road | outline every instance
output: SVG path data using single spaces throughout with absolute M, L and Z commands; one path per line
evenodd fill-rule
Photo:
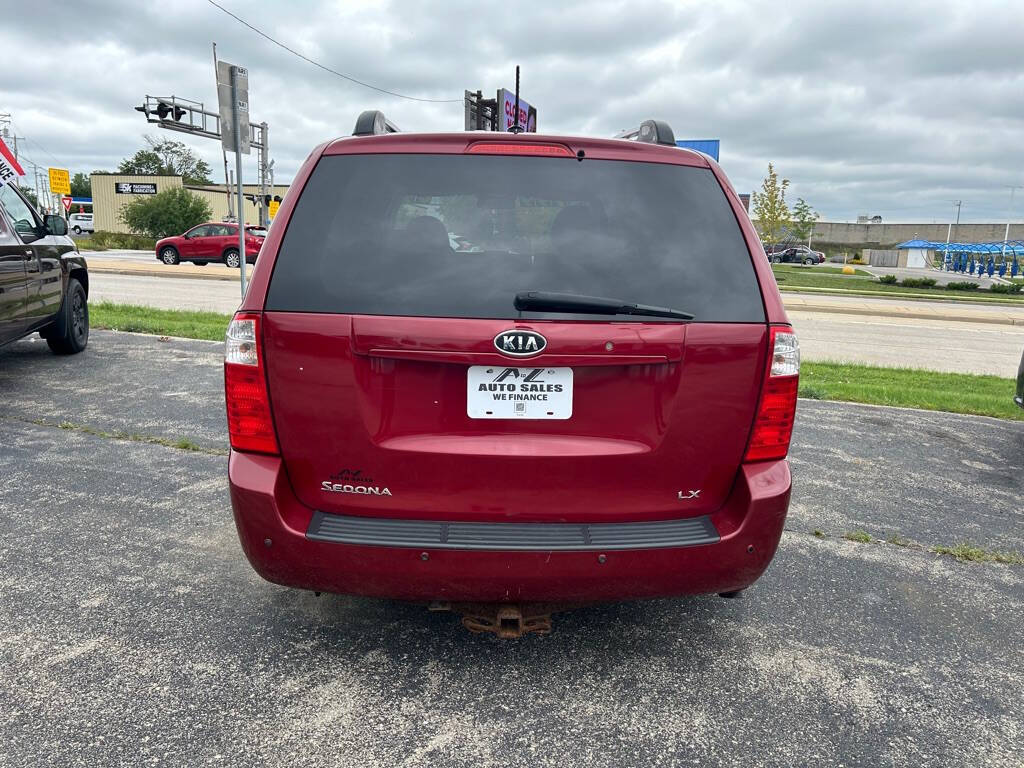
M 964 563 L 928 552 L 926 546 L 968 540 L 989 548 L 1024 551 L 1022 425 L 974 417 L 819 402 L 801 402 L 793 447 L 794 497 L 780 552 L 764 577 L 738 601 L 701 597 L 591 607 L 556 616 L 554 634 L 509 642 L 465 633 L 454 617 L 399 603 L 297 592 L 263 582 L 251 571 L 239 548 L 228 503 L 219 345 L 96 331 L 83 356 L 57 358 L 36 338 L 0 349 L 0 530 L 5 545 L 0 563 L 0 728 L 0 766 L 210 765 L 603 766 L 709 765 L 724 766 L 1020 766 L 1024 760 L 1024 674 L 1019 621 L 1024 612 L 1024 566 Z M 197 443 L 198 452 L 111 438 L 117 432 Z M 841 536 L 862 529 L 883 540 L 861 545 Z M 895 535 L 911 540 L 911 547 L 883 543 Z
M 952 372 L 985 373 L 1008 377 L 1015 377 L 1024 343 L 1024 325 L 1006 325 L 907 318 L 895 318 L 790 310 L 789 315 L 799 335 L 804 359 L 812 361 L 832 360 L 891 366 L 913 367 Z M 201 309 L 229 313 L 235 310 L 240 300 L 238 283 L 219 280 L 134 276 L 95 272 L 91 276 L 91 298 L 175 309 Z M 882 301 L 857 297 L 857 303 Z M 816 297 L 814 301 L 831 301 L 834 297 Z M 944 306 L 938 302 L 925 302 L 926 306 Z

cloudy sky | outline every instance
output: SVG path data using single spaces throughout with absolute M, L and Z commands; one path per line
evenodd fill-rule
M 668 120 L 679 138 L 721 138 L 721 163 L 740 192 L 758 187 L 769 161 L 792 183 L 790 198 L 804 197 L 829 220 L 853 220 L 859 213 L 879 214 L 889 221 L 947 221 L 953 199 L 963 199 L 963 221 L 1004 221 L 1009 213 L 1010 186 L 1024 183 L 1024 2 L 828 2 L 804 0 L 753 2 L 630 0 L 626 2 L 485 2 L 478 0 L 367 2 L 352 0 L 217 0 L 221 5 L 290 47 L 338 71 L 393 91 L 428 99 L 460 99 L 464 90 L 513 86 L 515 63 L 522 66 L 522 96 L 537 107 L 541 132 L 606 136 L 650 116 Z M 204 0 L 150 3 L 87 0 L 74 4 L 5 0 L 32 12 L 6 13 L 0 31 L 0 113 L 11 112 L 24 155 L 40 165 L 59 165 L 78 172 L 112 168 L 142 145 L 144 132 L 182 138 L 148 125 L 133 108 L 148 93 L 216 102 L 210 42 L 217 41 L 220 58 L 249 67 L 251 115 L 268 122 L 277 181 L 287 182 L 311 148 L 324 139 L 349 133 L 360 110 L 380 107 L 404 130 L 461 130 L 463 104 L 418 102 L 383 95 L 320 70 L 264 39 Z M 223 168 L 218 143 L 184 137 L 216 169 Z M 1024 194 L 1018 189 L 1012 218 L 1024 221 Z M 255 179 L 255 155 L 246 162 L 248 178 Z

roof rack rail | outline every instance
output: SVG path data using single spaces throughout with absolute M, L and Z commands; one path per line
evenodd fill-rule
M 400 130 L 395 124 L 388 120 L 382 111 L 376 110 L 366 110 L 360 114 L 357 119 L 352 136 L 366 136 L 400 132 Z
M 676 146 L 673 130 L 666 121 L 650 119 L 642 122 L 638 127 L 620 132 L 614 138 L 622 138 L 674 147 Z

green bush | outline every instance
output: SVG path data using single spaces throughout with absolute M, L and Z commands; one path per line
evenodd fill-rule
M 936 279 L 930 278 L 906 278 L 901 283 L 902 286 L 908 288 L 930 288 L 935 286 L 937 282 Z
M 946 284 L 945 288 L 952 290 L 967 291 L 978 290 L 979 284 L 975 282 L 964 281 L 962 282 L 950 282 Z
M 896 275 L 885 275 L 879 278 L 879 282 L 885 284 L 896 284 L 898 279 Z
M 79 246 L 87 245 L 89 250 L 121 249 L 130 250 L 152 250 L 155 246 L 156 239 L 142 235 L 127 233 L 118 233 L 106 231 L 97 231 L 87 239 L 79 240 Z
M 1019 294 L 1024 288 L 1024 284 L 1018 283 L 1012 283 L 1008 284 L 994 284 L 990 286 L 989 291 L 993 293 L 1008 294 Z
M 170 189 L 151 196 L 141 196 L 123 207 L 120 214 L 122 222 L 133 232 L 155 238 L 177 235 L 211 218 L 212 208 L 208 202 L 185 189 Z

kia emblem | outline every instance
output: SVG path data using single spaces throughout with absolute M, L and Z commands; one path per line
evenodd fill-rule
M 546 348 L 547 344 L 546 338 L 537 332 L 526 330 L 514 329 L 502 332 L 495 336 L 493 343 L 496 349 L 503 354 L 514 357 L 529 357 L 539 354 Z

